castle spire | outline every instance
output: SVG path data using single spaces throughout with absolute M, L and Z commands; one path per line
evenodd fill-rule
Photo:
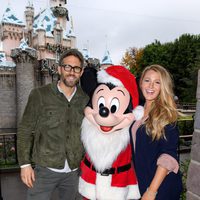
M 28 7 L 33 7 L 33 0 L 27 0 L 27 3 Z
M 71 15 L 70 17 L 71 27 L 71 29 L 74 31 L 73 19 Z
M 109 65 L 112 65 L 113 64 L 112 61 L 109 50 L 108 49 L 108 38 L 107 33 L 105 36 L 106 46 L 103 58 L 102 57 L 101 65 L 107 65 L 105 66 Z
M 60 7 L 66 7 L 64 6 L 68 3 L 67 2 L 66 0 L 50 0 L 50 7 L 57 7 L 55 6 Z

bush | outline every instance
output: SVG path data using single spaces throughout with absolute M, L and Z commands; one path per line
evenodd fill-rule
M 182 178 L 183 188 L 180 200 L 186 200 L 186 190 L 187 192 L 186 186 L 187 174 L 190 162 L 190 161 L 191 160 L 188 159 L 184 160 L 184 161 L 180 163 L 180 169 L 182 176 Z

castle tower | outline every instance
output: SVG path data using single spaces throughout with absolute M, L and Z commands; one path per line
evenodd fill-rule
M 45 39 L 46 35 L 45 34 L 45 30 L 43 26 L 42 26 L 38 27 L 38 29 L 36 31 L 38 35 L 37 39 L 38 41 L 37 42 L 39 51 L 40 50 L 44 50 L 45 44 Z
M 9 4 L 3 14 L 3 16 L 0 25 L 0 39 L 1 43 L 0 56 L 0 100 L 1 98 L 0 107 L 0 132 L 4 131 L 8 132 L 12 132 L 12 133 L 16 131 L 16 104 L 16 66 L 12 59 L 10 55 L 11 49 L 19 45 L 20 41 L 23 37 L 23 33 L 25 26 L 22 20 L 18 18 L 13 10 Z
M 109 51 L 108 52 L 107 48 L 102 59 L 101 64 L 101 68 L 100 66 L 101 69 L 105 69 L 111 65 L 113 65 L 111 57 Z
M 6 9 L 3 15 L 3 17 L 1 21 L 0 28 L 1 38 L 3 45 L 3 49 L 6 54 L 6 60 L 12 61 L 12 59 L 10 57 L 10 52 L 12 48 L 17 46 L 20 44 L 20 40 L 24 37 L 23 36 L 25 25 L 22 20 L 19 19 L 16 15 L 13 10 L 9 5 Z
M 63 7 L 67 4 L 67 0 L 50 0 L 50 7 Z
M 34 15 L 34 9 L 33 5 L 29 0 L 27 7 L 26 5 L 26 9 L 24 13 L 25 13 L 26 27 L 28 31 L 32 30 L 33 29 Z
M 12 133 L 16 131 L 16 104 L 15 100 L 16 96 L 15 79 L 15 64 L 11 61 L 7 61 L 6 58 L 6 54 L 3 50 L 2 42 L 0 39 L 0 100 L 1 98 L 0 105 L 0 133 L 11 132 L 13 132 Z
M 33 47 L 31 46 L 33 45 L 32 42 L 33 29 L 34 17 L 34 9 L 33 5 L 29 0 L 27 7 L 26 5 L 26 10 L 24 11 L 26 23 L 26 29 L 27 33 L 26 33 L 27 35 L 29 46 Z
M 24 111 L 25 106 L 27 102 L 30 91 L 35 87 L 34 74 L 34 68 L 37 57 L 36 50 L 29 47 L 28 46 L 24 38 L 21 42 L 20 46 L 18 48 L 12 49 L 11 54 L 11 56 L 16 64 L 16 92 L 17 114 L 17 124 L 18 124 Z
M 68 36 L 71 40 L 71 44 L 72 48 L 75 48 L 76 46 L 76 37 L 74 31 L 73 22 L 72 17 L 70 17 L 70 21 L 69 25 Z
M 66 30 L 66 25 L 68 20 L 69 22 L 68 12 L 67 8 L 64 6 L 68 3 L 67 2 L 66 0 L 50 0 L 50 6 L 53 13 L 56 18 L 57 16 L 57 21 L 58 21 L 61 27 L 63 27 L 63 30 Z

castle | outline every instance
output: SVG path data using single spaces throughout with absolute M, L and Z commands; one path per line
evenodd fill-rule
M 49 0 L 49 6 L 35 15 L 33 5 L 29 2 L 24 12 L 25 16 L 25 21 L 18 19 L 9 5 L 5 11 L 2 19 L 0 23 L 0 100 L 0 133 L 16 133 L 18 123 L 23 113 L 30 92 L 33 88 L 47 84 L 57 79 L 57 75 L 56 70 L 60 54 L 67 49 L 76 48 L 76 37 L 73 31 L 72 23 L 70 22 L 66 6 L 67 2 L 66 0 Z M 98 65 L 99 59 L 90 59 L 87 51 L 83 52 L 83 53 L 88 64 L 95 63 L 96 67 Z

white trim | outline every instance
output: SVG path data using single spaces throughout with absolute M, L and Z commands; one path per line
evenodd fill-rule
M 101 174 L 97 173 L 96 176 L 96 185 L 95 185 L 88 183 L 85 181 L 80 177 L 79 180 L 79 190 L 80 194 L 89 199 L 94 200 L 98 199 L 99 200 L 123 200 L 134 199 L 138 199 L 141 197 L 139 191 L 138 185 L 130 185 L 126 187 L 112 187 L 111 185 L 112 175 L 106 176 L 102 176 Z
M 79 180 L 79 193 L 83 196 L 87 198 L 92 200 L 96 200 L 96 196 L 95 192 L 96 186 L 97 185 L 91 184 L 87 182 L 83 179 L 80 177 Z
M 101 174 L 97 173 L 96 180 L 96 198 L 99 200 L 122 200 L 126 199 L 126 195 L 128 191 L 128 188 L 126 187 L 111 187 L 111 185 L 112 175 L 106 176 L 102 176 Z
M 138 185 L 129 185 L 128 188 L 129 188 L 127 197 L 125 197 L 129 200 L 130 199 L 140 199 L 141 197 L 139 190 L 139 189 Z
M 119 86 L 124 87 L 123 83 L 118 79 L 110 75 L 105 71 L 107 70 L 99 70 L 101 71 L 97 72 L 97 79 L 98 83 L 111 83 L 116 86 Z
M 143 106 L 138 106 L 131 112 L 134 114 L 135 118 L 135 120 L 139 120 L 142 119 L 142 118 L 144 114 L 144 110 Z

